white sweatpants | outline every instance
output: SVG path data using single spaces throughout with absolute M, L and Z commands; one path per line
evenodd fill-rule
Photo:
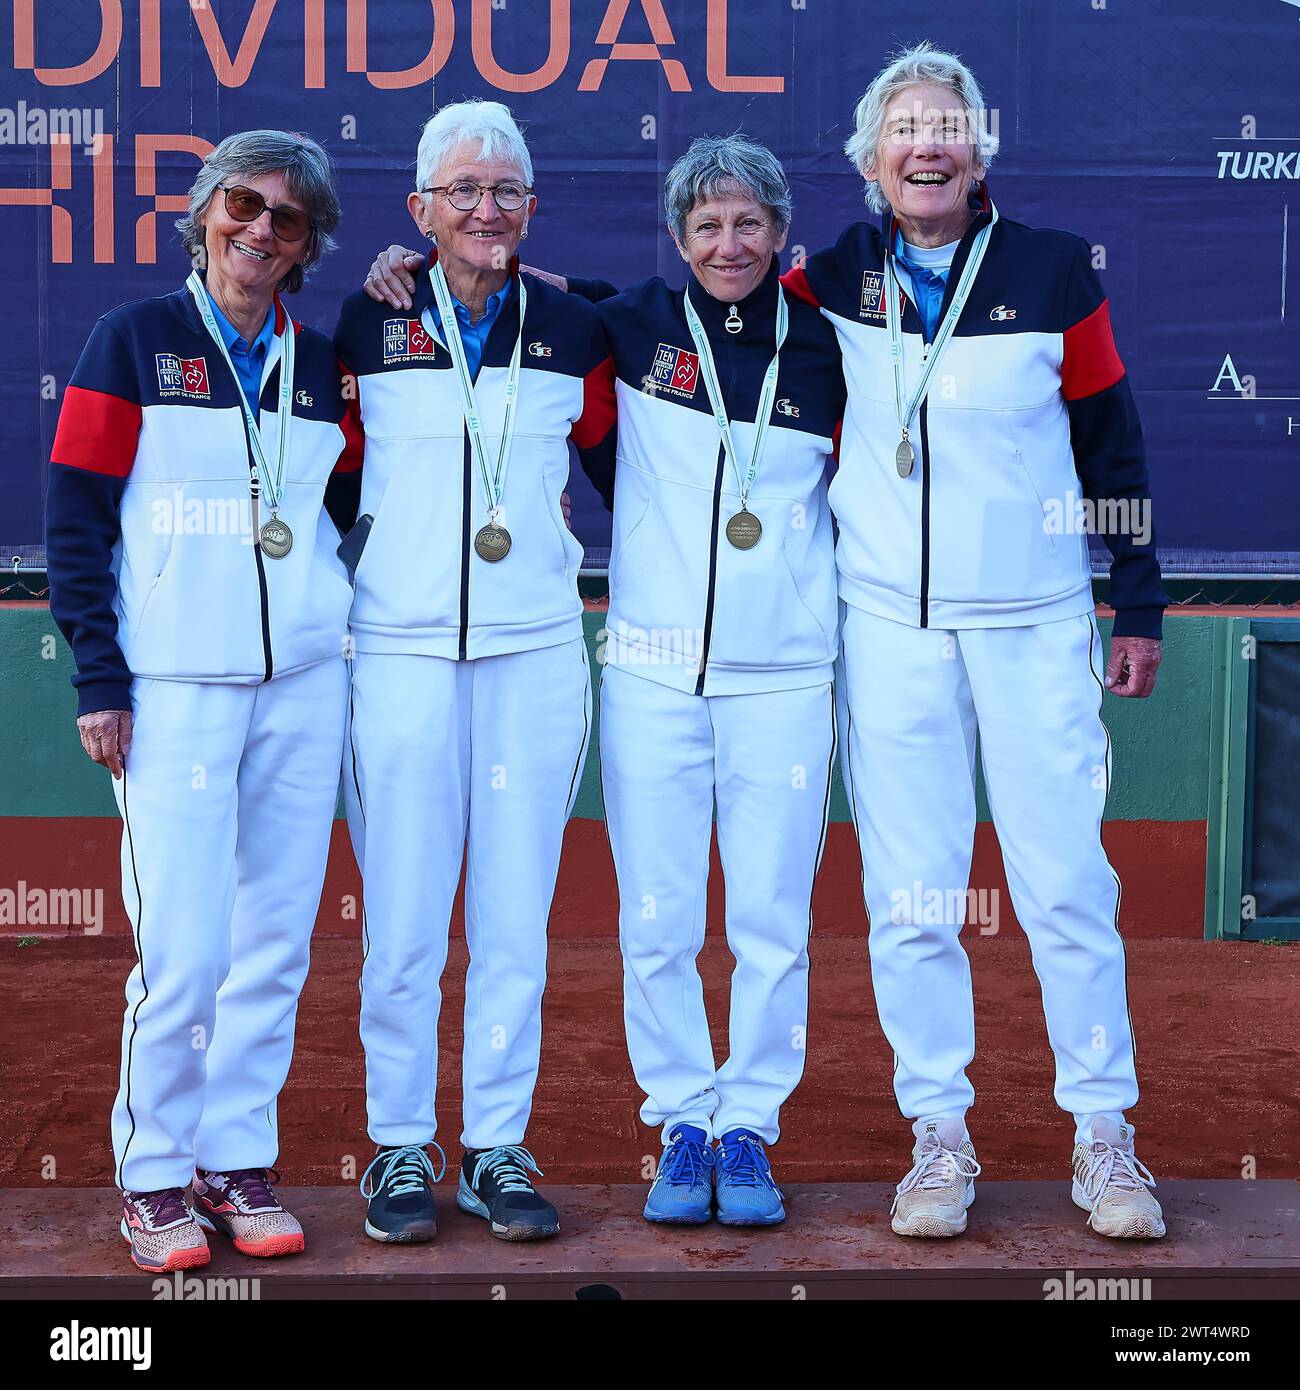
M 576 795 L 589 735 L 591 696 L 584 640 L 577 638 L 548 648 L 463 661 L 431 656 L 357 653 L 353 670 L 350 755 L 343 779 L 350 826 L 364 881 L 365 958 L 362 974 L 361 1037 L 365 1052 L 369 1135 L 377 1145 L 426 1144 L 436 1135 L 437 1033 L 451 913 L 462 867 L 466 863 L 465 918 L 470 961 L 466 982 L 463 1063 L 463 1144 L 469 1149 L 523 1142 L 539 1064 L 548 921 L 566 824 Z
M 661 1124 L 664 1141 L 679 1122 L 696 1125 L 712 1138 L 738 1127 L 750 1128 L 770 1144 L 779 1138 L 778 1110 L 798 1083 L 804 1067 L 812 887 L 824 844 L 835 737 L 832 685 L 771 693 L 705 697 L 683 693 L 612 665 L 601 675 L 600 738 L 603 796 L 619 887 L 627 1041 L 634 1072 L 646 1098 L 640 1113 L 645 1124 Z M 696 960 L 704 942 L 711 833 L 715 797 L 718 840 L 726 887 L 726 938 L 736 963 L 731 982 L 729 1056 L 717 1067 Z
M 1118 931 L 1119 884 L 1101 845 L 1101 822 L 1110 779 L 1110 740 L 1099 716 L 1102 697 L 1102 643 L 1091 614 L 1039 625 L 953 631 L 913 628 L 844 605 L 840 688 L 844 770 L 862 854 L 874 993 L 882 1025 L 895 1053 L 894 1087 L 900 1109 L 909 1119 L 961 1115 L 974 1099 L 965 1071 L 975 1052 L 970 964 L 960 941 L 976 823 L 975 758 L 978 727 L 987 791 L 1017 918 L 1028 936 L 1056 1064 L 1055 1100 L 1077 1117 L 1120 1111 L 1137 1100 L 1133 1039 L 1127 1005 L 1124 950 Z
M 133 740 L 123 778 L 112 783 L 124 824 L 122 855 L 123 896 L 139 959 L 127 982 L 120 1088 L 111 1117 L 117 1185 L 133 1191 L 189 1185 L 196 1166 L 214 1170 L 273 1166 L 277 1156 L 276 1101 L 290 1066 L 298 998 L 308 970 L 310 936 L 318 910 L 337 795 L 348 680 L 342 657 L 256 685 L 137 679 L 132 682 Z

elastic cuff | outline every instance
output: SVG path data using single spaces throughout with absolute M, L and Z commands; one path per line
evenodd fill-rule
M 77 686 L 78 706 L 78 717 L 105 711 L 131 711 L 130 681 L 98 680 Z
M 1112 633 L 1114 637 L 1137 637 L 1161 639 L 1164 610 L 1163 606 L 1152 607 L 1116 609 Z

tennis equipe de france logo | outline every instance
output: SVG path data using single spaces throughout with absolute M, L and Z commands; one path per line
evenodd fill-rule
M 394 318 L 383 321 L 383 359 L 385 364 L 431 359 L 435 352 L 435 341 L 418 319 Z
M 864 273 L 861 297 L 860 316 L 866 317 L 885 318 L 884 292 L 884 279 L 883 272 L 867 271 Z
M 155 354 L 159 396 L 178 396 L 194 399 L 210 399 L 208 371 L 204 356 L 185 360 L 172 353 Z
M 698 382 L 699 360 L 697 354 L 661 342 L 657 348 L 650 376 L 650 380 L 655 389 L 689 398 L 693 396 Z

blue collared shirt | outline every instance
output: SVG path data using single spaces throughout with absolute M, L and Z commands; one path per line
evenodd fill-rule
M 488 298 L 484 314 L 476 324 L 471 324 L 468 308 L 453 295 L 453 304 L 467 361 L 472 378 L 477 378 L 487 340 L 493 325 L 510 292 L 511 284 L 508 279 L 503 288 Z M 441 318 L 435 304 L 430 308 L 441 331 Z
M 904 241 L 900 230 L 896 235 L 895 254 L 910 284 L 913 300 L 923 321 L 927 341 L 932 340 L 938 326 L 939 314 L 952 262 L 959 242 L 955 241 L 944 246 L 935 248 L 915 247 Z
M 233 364 L 243 393 L 254 415 L 258 416 L 261 384 L 266 361 L 274 334 L 275 316 L 274 306 L 269 310 L 262 328 L 251 342 L 246 342 L 226 317 L 213 296 L 209 295 L 215 319 Z

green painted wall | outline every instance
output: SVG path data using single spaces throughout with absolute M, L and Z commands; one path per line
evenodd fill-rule
M 0 817 L 112 816 L 117 813 L 106 775 L 85 757 L 75 733 L 75 699 L 69 680 L 73 668 L 69 651 L 44 605 L 31 604 L 0 609 Z M 1156 694 L 1146 702 L 1106 698 L 1103 715 L 1111 731 L 1114 748 L 1114 780 L 1107 819 L 1176 821 L 1205 820 L 1207 813 L 1211 652 L 1214 616 L 1173 614 L 1167 618 L 1164 655 Z M 580 817 L 602 817 L 594 730 L 591 750 L 582 781 L 575 813 Z M 837 769 L 831 811 L 836 820 L 850 819 Z M 595 637 L 603 625 L 604 613 L 590 612 L 583 620 L 594 663 Z M 982 785 L 979 789 L 980 819 L 989 819 Z M 1109 641 L 1110 621 L 1103 621 L 1103 636 Z

